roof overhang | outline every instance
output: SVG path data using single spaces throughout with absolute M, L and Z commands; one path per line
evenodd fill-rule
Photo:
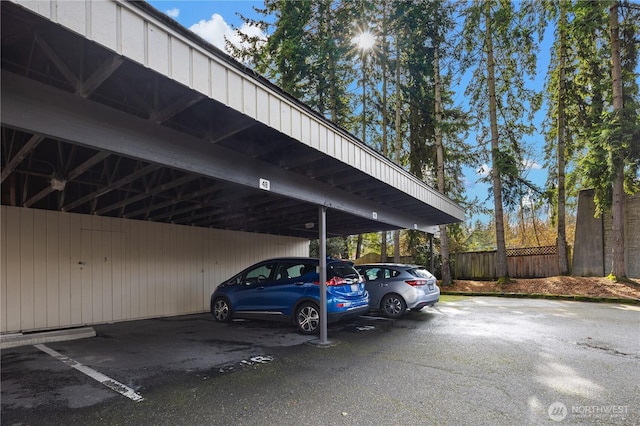
M 2 3 L 2 204 L 247 231 L 316 238 L 319 205 L 328 207 L 327 232 L 331 236 L 404 228 L 431 231 L 434 225 L 463 221 L 465 213 L 459 206 L 265 80 L 144 3 L 135 5 L 119 2 L 73 2 L 73 10 L 58 2 L 55 9 L 49 2 Z

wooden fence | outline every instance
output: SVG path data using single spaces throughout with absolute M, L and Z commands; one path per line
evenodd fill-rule
M 507 261 L 509 276 L 515 278 L 534 278 L 555 276 L 559 275 L 557 246 L 536 247 L 513 249 L 507 249 Z M 497 277 L 496 268 L 496 251 L 487 251 L 483 252 L 476 252 L 456 253 L 454 257 L 453 274 L 455 279 L 492 279 Z

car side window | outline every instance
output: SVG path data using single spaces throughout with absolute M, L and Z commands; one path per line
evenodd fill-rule
M 277 281 L 292 279 L 298 278 L 303 275 L 303 271 L 305 268 L 305 264 L 298 262 L 283 262 L 278 265 L 278 267 L 275 279 Z
M 244 276 L 244 284 L 249 285 L 271 280 L 272 275 L 275 268 L 275 263 L 268 263 L 266 264 L 262 264 L 252 269 L 248 270 Z
M 365 271 L 363 275 L 365 276 L 366 281 L 374 281 L 378 279 L 382 279 L 383 269 L 379 268 L 375 267 L 377 268 L 370 268 Z

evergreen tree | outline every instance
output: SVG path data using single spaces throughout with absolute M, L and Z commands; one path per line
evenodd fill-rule
M 580 102 L 580 132 L 578 136 L 585 147 L 578 159 L 578 171 L 585 187 L 595 187 L 595 199 L 598 212 L 611 211 L 613 219 L 612 229 L 613 233 L 611 277 L 617 280 L 626 280 L 624 256 L 624 194 L 638 192 L 640 184 L 640 112 L 636 71 L 638 64 L 638 42 L 640 11 L 639 5 L 624 1 L 597 2 L 579 1 L 574 5 L 574 23 L 572 27 L 576 42 L 579 57 L 576 79 L 582 86 Z
M 527 187 L 534 187 L 521 176 L 521 168 L 524 159 L 525 147 L 521 144 L 522 136 L 534 132 L 531 123 L 534 113 L 540 108 L 540 96 L 525 86 L 525 76 L 535 74 L 536 56 L 535 29 L 541 33 L 542 26 L 536 21 L 535 2 L 523 2 L 516 5 L 509 1 L 475 0 L 465 8 L 463 68 L 470 68 L 475 65 L 470 83 L 466 91 L 478 121 L 479 135 L 478 141 L 483 152 L 490 157 L 492 169 L 490 174 L 494 204 L 494 215 L 496 231 L 497 255 L 496 268 L 499 281 L 508 281 L 508 275 L 504 229 L 504 206 L 518 206 Z M 488 137 L 489 149 L 485 148 Z

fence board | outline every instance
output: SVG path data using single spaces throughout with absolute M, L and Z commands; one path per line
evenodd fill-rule
M 557 247 L 552 246 L 534 247 L 507 250 L 507 264 L 510 278 L 539 278 L 559 275 Z M 483 252 L 476 252 L 456 253 L 454 259 L 454 279 L 493 279 L 497 277 L 496 270 L 496 251 L 487 251 Z

